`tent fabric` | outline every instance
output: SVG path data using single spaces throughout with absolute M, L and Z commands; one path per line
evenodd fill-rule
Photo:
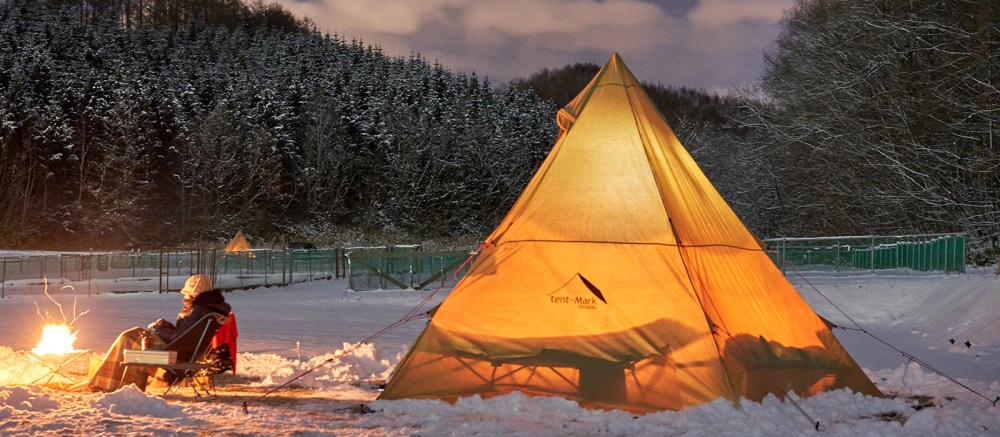
M 243 234 L 241 229 L 230 241 L 224 249 L 224 253 L 237 253 L 245 251 L 252 249 L 251 248 L 247 240 Z
M 596 408 L 617 408 L 639 413 L 694 406 L 720 398 L 761 400 L 769 392 L 783 398 L 790 390 L 803 397 L 843 386 L 868 395 L 881 395 L 826 326 L 767 257 L 760 244 L 731 210 L 672 132 L 620 58 L 616 53 L 583 91 L 557 114 L 560 138 L 503 221 L 491 235 L 470 270 L 445 299 L 388 382 L 380 399 L 435 398 L 451 401 L 464 396 L 488 397 L 520 391 L 530 395 L 562 396 Z

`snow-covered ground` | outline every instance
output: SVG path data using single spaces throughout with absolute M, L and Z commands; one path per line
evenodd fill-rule
M 320 281 L 227 293 L 237 315 L 239 330 L 239 376 L 223 376 L 219 400 L 194 403 L 189 395 L 161 397 L 129 387 L 110 394 L 72 393 L 31 383 L 48 371 L 24 354 L 39 342 L 43 316 L 62 321 L 59 307 L 43 295 L 16 295 L 0 300 L 0 435 L 198 435 L 202 434 L 257 435 L 596 435 L 619 436 L 707 435 L 826 435 L 843 436 L 1000 435 L 1000 407 L 992 404 L 1000 392 L 1000 321 L 995 314 L 1000 305 L 1000 280 L 992 270 L 971 270 L 968 274 L 928 275 L 903 272 L 877 274 L 810 273 L 789 279 L 821 315 L 840 325 L 860 324 L 869 333 L 959 380 L 957 384 L 929 371 L 867 334 L 849 330 L 834 331 L 888 398 L 868 398 L 841 390 L 798 401 L 796 405 L 770 398 L 761 403 L 743 402 L 739 409 L 722 400 L 678 412 L 668 411 L 640 416 L 624 412 L 587 410 L 561 398 L 531 398 L 516 394 L 491 399 L 467 398 L 454 405 L 428 400 L 377 401 L 377 381 L 385 378 L 424 326 L 423 320 L 410 322 L 349 353 L 345 358 L 321 366 L 338 352 L 394 322 L 430 294 L 425 291 L 348 292 L 343 281 Z M 66 366 L 66 374 L 103 353 L 120 331 L 161 318 L 172 319 L 181 304 L 179 294 L 133 293 L 75 297 L 65 290 L 54 295 L 68 319 L 83 312 L 74 325 L 79 331 L 76 348 L 90 351 Z M 317 369 L 262 399 L 263 394 L 312 368 Z M 431 304 L 442 301 L 447 291 L 434 294 Z M 812 421 L 819 421 L 822 432 L 815 431 Z

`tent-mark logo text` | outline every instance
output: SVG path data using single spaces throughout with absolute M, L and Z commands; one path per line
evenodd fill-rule
M 600 289 L 584 277 L 578 273 L 563 286 L 553 292 L 548 294 L 549 304 L 571 305 L 575 305 L 577 309 L 583 309 L 588 310 L 597 309 L 598 301 L 608 304 Z M 573 292 L 572 290 L 581 288 L 570 285 L 577 283 L 577 279 L 591 295 L 580 295 L 580 292 Z M 559 293 L 568 289 L 571 291 L 564 293 Z

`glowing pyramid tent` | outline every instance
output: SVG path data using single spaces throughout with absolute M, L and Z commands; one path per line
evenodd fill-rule
M 247 240 L 243 234 L 241 229 L 230 241 L 224 249 L 224 253 L 237 253 L 245 251 L 252 249 L 251 248 Z
M 486 397 L 520 391 L 530 395 L 565 396 L 587 406 L 643 412 L 685 408 L 721 398 L 761 400 L 768 392 L 782 397 L 790 390 L 805 396 L 844 386 L 873 396 L 880 393 L 819 318 L 771 262 L 758 243 L 701 172 L 620 58 L 615 54 L 589 85 L 557 115 L 561 136 L 512 209 L 489 238 L 474 265 L 434 313 L 432 319 L 393 374 L 381 398 L 435 398 L 449 400 L 476 394 Z

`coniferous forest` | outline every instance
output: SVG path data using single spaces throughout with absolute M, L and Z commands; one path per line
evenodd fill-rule
M 228 239 L 239 229 L 262 240 L 286 237 L 310 238 L 335 230 L 400 239 L 482 235 L 500 220 L 555 140 L 553 105 L 517 89 L 499 90 L 473 75 L 455 74 L 416 55 L 404 59 L 386 57 L 377 47 L 317 32 L 276 6 L 232 4 L 225 0 L 203 9 L 227 14 L 207 17 L 198 11 L 160 13 L 174 2 L 146 2 L 147 14 L 134 12 L 134 4 L 115 2 L 82 14 L 76 2 L 61 7 L 20 0 L 0 6 L 0 243 L 17 246 L 146 247 Z
M 576 64 L 496 85 L 475 74 L 456 73 L 415 53 L 405 58 L 385 56 L 375 42 L 355 41 L 317 30 L 310 21 L 261 0 L 76 0 L 69 2 L 11 0 L 0 6 L 0 244 L 16 248 L 131 248 L 225 241 L 240 229 L 258 241 L 297 239 L 356 242 L 377 241 L 479 240 L 489 233 L 514 201 L 556 140 L 555 111 L 589 82 L 599 65 Z M 994 257 L 1000 232 L 1000 159 L 994 143 L 997 121 L 1000 3 L 969 0 L 911 1 L 804 0 L 788 12 L 781 36 L 764 56 L 765 70 L 758 86 L 717 97 L 698 90 L 643 84 L 682 142 L 750 230 L 761 237 L 966 232 L 975 256 Z

